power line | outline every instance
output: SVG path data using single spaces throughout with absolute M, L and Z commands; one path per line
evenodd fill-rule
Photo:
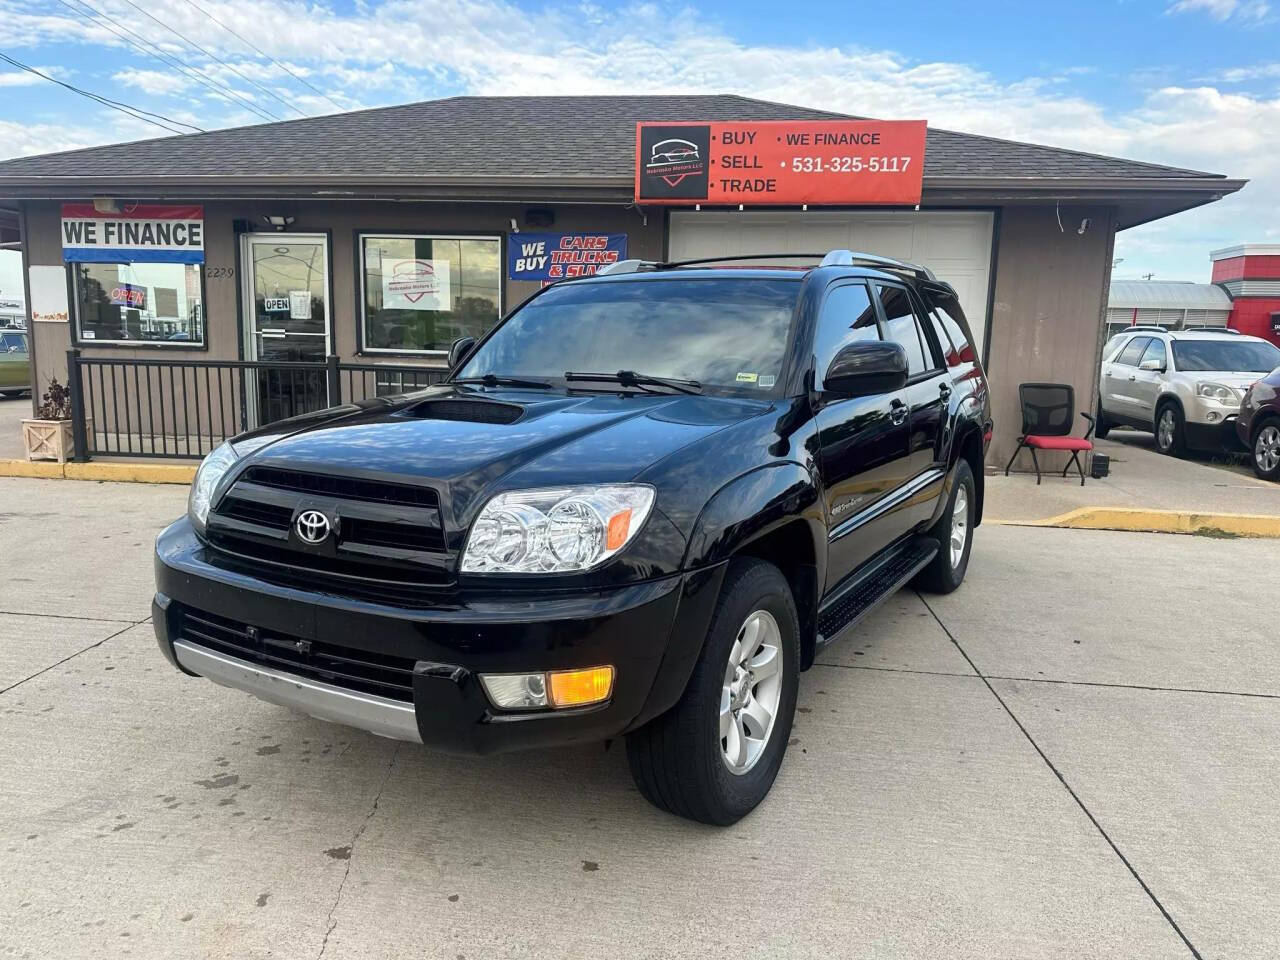
M 175 57 L 161 50 L 157 46 L 130 28 L 120 23 L 85 0 L 76 0 L 96 17 L 107 22 L 99 24 L 146 55 L 176 69 L 184 75 L 214 91 L 218 95 L 247 109 L 261 119 L 268 121 L 278 119 L 260 108 L 250 100 L 243 97 L 231 87 L 192 68 L 188 67 Z M 83 11 L 64 0 L 56 0 L 69 9 L 80 19 L 88 19 Z M 96 19 L 88 22 L 96 23 Z
M 297 81 L 325 99 L 340 110 L 348 109 L 323 91 L 292 71 L 288 66 L 267 53 L 197 4 L 192 0 L 184 0 L 191 6 L 262 56 L 286 72 Z
M 308 115 L 295 105 L 285 100 L 267 88 L 241 73 L 233 66 L 185 36 L 152 14 L 132 0 L 123 1 L 185 42 L 211 59 L 222 65 L 246 82 L 257 88 L 287 107 L 296 111 L 304 117 Z M 273 115 L 272 118 L 277 120 L 282 119 Z
M 18 68 L 56 84 L 68 90 L 132 117 L 162 128 L 172 133 L 183 135 L 185 131 L 177 127 L 186 127 L 199 132 L 204 132 L 201 128 L 113 100 L 61 81 L 11 57 L 0 51 L 0 58 Z

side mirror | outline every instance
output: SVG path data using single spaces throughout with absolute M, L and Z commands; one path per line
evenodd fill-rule
M 1139 368 L 1141 371 L 1152 372 L 1165 372 L 1165 364 L 1158 360 L 1145 360 L 1140 363 Z
M 896 391 L 904 387 L 908 378 L 908 362 L 906 352 L 900 344 L 878 340 L 850 343 L 839 350 L 827 370 L 824 379 L 824 390 L 833 394 L 849 397 L 865 396 Z
M 459 338 L 453 342 L 448 353 L 447 364 L 451 371 L 457 369 L 468 356 L 478 341 L 475 337 L 466 336 Z

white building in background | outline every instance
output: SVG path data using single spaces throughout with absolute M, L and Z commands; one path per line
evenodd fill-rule
M 1220 285 L 1177 281 L 1139 280 L 1111 280 L 1106 316 L 1106 338 L 1111 337 L 1125 327 L 1136 324 L 1157 324 L 1172 330 L 1193 326 L 1226 327 L 1234 304 L 1230 296 Z

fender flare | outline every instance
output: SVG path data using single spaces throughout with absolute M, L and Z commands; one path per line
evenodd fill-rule
M 813 545 L 813 555 L 821 573 L 826 568 L 826 527 L 818 486 L 809 471 L 799 463 L 786 461 L 761 466 L 737 477 L 717 490 L 699 513 L 689 537 L 683 568 L 692 570 L 726 561 L 744 546 L 798 519 L 806 523 Z

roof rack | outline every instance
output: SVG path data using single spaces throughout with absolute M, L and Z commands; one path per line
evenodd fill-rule
M 1126 333 L 1134 331 L 1144 331 L 1169 332 L 1167 326 L 1156 324 L 1135 324 L 1124 327 L 1120 332 Z
M 729 263 L 747 260 L 812 259 L 818 261 L 818 266 L 865 266 L 888 271 L 907 273 L 918 278 L 936 282 L 936 275 L 926 267 L 904 261 L 842 249 L 834 249 L 825 254 L 797 252 L 713 257 L 664 262 L 635 259 L 623 260 L 600 268 L 595 275 L 610 275 L 664 270 L 721 263 Z
M 1240 331 L 1228 328 L 1223 325 L 1218 325 L 1202 323 L 1196 324 L 1189 324 L 1182 327 L 1181 330 L 1185 331 L 1216 332 L 1234 335 L 1240 335 Z

